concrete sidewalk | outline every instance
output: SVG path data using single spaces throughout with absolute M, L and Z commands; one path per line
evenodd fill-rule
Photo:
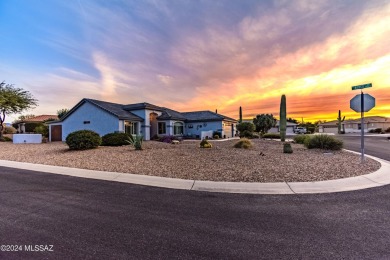
M 291 182 L 269 183 L 220 182 L 204 181 L 178 179 L 153 176 L 131 174 L 125 173 L 98 171 L 74 168 L 46 165 L 0 160 L 0 166 L 29 170 L 70 176 L 93 179 L 112 181 L 150 186 L 177 189 L 200 191 L 232 193 L 261 194 L 300 194 L 327 193 L 349 191 L 371 188 L 390 184 L 390 162 L 371 156 L 365 155 L 380 162 L 382 166 L 379 170 L 370 174 L 353 177 L 334 180 L 311 182 Z

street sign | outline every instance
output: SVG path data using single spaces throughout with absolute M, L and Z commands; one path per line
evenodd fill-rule
M 352 90 L 362 89 L 372 87 L 372 83 L 368 83 L 368 84 L 359 85 L 355 86 L 352 87 Z
M 375 108 L 375 98 L 368 94 L 363 94 L 364 110 L 365 111 L 362 111 L 361 106 L 361 94 L 359 94 L 350 100 L 350 108 L 356 112 L 366 112 L 370 111 L 374 106 Z

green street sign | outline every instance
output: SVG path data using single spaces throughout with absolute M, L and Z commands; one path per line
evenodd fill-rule
M 372 83 L 368 83 L 368 84 L 359 85 L 355 86 L 352 87 L 352 90 L 362 89 L 372 87 Z

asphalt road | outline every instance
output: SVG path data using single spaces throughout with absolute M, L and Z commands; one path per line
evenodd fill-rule
M 384 136 L 365 136 L 365 153 L 382 159 L 390 161 L 390 141 Z M 339 135 L 338 138 L 341 138 L 344 142 L 344 148 L 358 152 L 362 151 L 361 150 L 361 137 L 357 136 Z
M 64 176 L 0 167 L 0 245 L 21 245 L 23 250 L 16 252 L 8 252 L 0 251 L 0 259 L 390 259 L 390 186 L 351 192 L 315 195 L 245 195 L 210 193 L 157 188 Z M 25 246 L 32 248 L 36 245 L 53 246 L 52 252 L 26 252 Z

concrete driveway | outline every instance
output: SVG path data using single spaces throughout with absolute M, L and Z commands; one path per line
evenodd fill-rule
M 350 192 L 312 195 L 245 195 L 197 192 L 149 187 L 144 186 L 65 176 L 0 167 L 0 245 L 21 245 L 23 250 L 13 252 L 0 251 L 0 259 L 270 259 L 390 259 L 390 249 L 388 245 L 390 238 L 390 186 Z M 51 251 L 25 251 L 25 245 L 30 246 L 40 245 L 53 246 Z

